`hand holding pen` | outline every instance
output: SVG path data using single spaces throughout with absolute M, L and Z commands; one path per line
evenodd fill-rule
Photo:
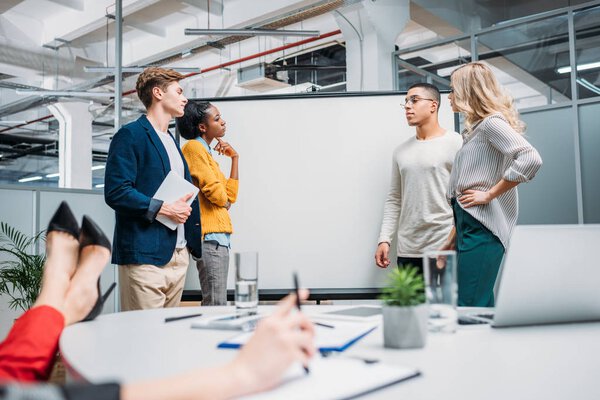
M 289 366 L 298 362 L 305 366 L 316 353 L 314 341 L 314 326 L 303 313 L 296 313 L 292 311 L 296 306 L 296 297 L 293 293 L 283 299 L 273 314 L 259 322 L 255 331 L 250 339 L 243 347 L 233 363 L 235 373 L 239 379 L 254 385 L 255 392 L 271 388 L 277 384 Z M 300 300 L 308 299 L 308 290 L 299 290 Z

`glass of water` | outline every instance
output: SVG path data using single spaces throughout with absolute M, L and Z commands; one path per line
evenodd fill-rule
M 430 313 L 428 323 L 428 328 L 430 332 L 435 332 L 454 333 L 457 328 L 457 260 L 456 251 L 438 251 L 426 253 L 423 258 L 423 268 L 426 287 L 426 295 L 429 306 Z
M 256 314 L 258 303 L 258 290 L 257 286 L 258 272 L 258 252 L 242 252 L 240 253 L 235 253 L 236 276 L 235 285 L 235 300 L 236 312 L 242 314 Z

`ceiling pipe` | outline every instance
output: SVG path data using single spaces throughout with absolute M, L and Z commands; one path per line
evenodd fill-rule
M 210 67 L 203 69 L 199 72 L 191 73 L 184 75 L 184 79 L 216 70 L 257 58 L 296 47 L 319 40 L 331 37 L 342 33 L 340 29 L 317 36 L 305 39 L 285 45 L 237 59 L 233 60 Z M 47 116 L 39 118 L 35 120 L 28 121 L 23 124 L 5 128 L 0 130 L 0 133 L 5 132 L 47 119 L 53 117 L 53 115 L 47 115 Z M 130 90 L 123 92 L 123 96 L 127 96 L 136 92 L 135 88 Z

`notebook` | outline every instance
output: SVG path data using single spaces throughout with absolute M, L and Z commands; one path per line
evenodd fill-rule
M 382 363 L 369 364 L 357 359 L 341 356 L 330 358 L 315 358 L 310 364 L 310 374 L 306 374 L 299 365 L 295 365 L 289 369 L 285 375 L 281 384 L 273 390 L 242 398 L 248 400 L 268 400 L 272 399 L 301 400 L 309 399 L 313 400 L 346 399 L 355 398 L 382 389 L 420 375 L 419 371 L 413 368 L 390 365 Z
M 342 352 L 377 328 L 379 324 L 375 323 L 360 323 L 341 321 L 328 321 L 327 324 L 331 327 L 315 326 L 315 344 L 318 350 L 322 352 Z M 249 340 L 254 332 L 247 332 L 232 337 L 219 344 L 217 348 L 239 348 Z
M 189 193 L 193 193 L 193 196 L 187 201 L 188 205 L 191 205 L 200 190 L 178 174 L 171 170 L 167 175 L 153 197 L 166 203 L 172 203 Z M 172 230 L 177 229 L 177 223 L 165 216 L 161 215 L 157 215 L 155 219 Z

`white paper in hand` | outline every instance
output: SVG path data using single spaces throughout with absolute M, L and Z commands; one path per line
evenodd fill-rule
M 187 202 L 190 206 L 200 190 L 199 189 L 179 175 L 171 170 L 167 175 L 153 197 L 166 203 L 172 203 L 184 196 L 190 193 L 194 194 Z M 158 215 L 155 219 L 172 230 L 176 229 L 178 224 L 174 221 L 166 216 Z

